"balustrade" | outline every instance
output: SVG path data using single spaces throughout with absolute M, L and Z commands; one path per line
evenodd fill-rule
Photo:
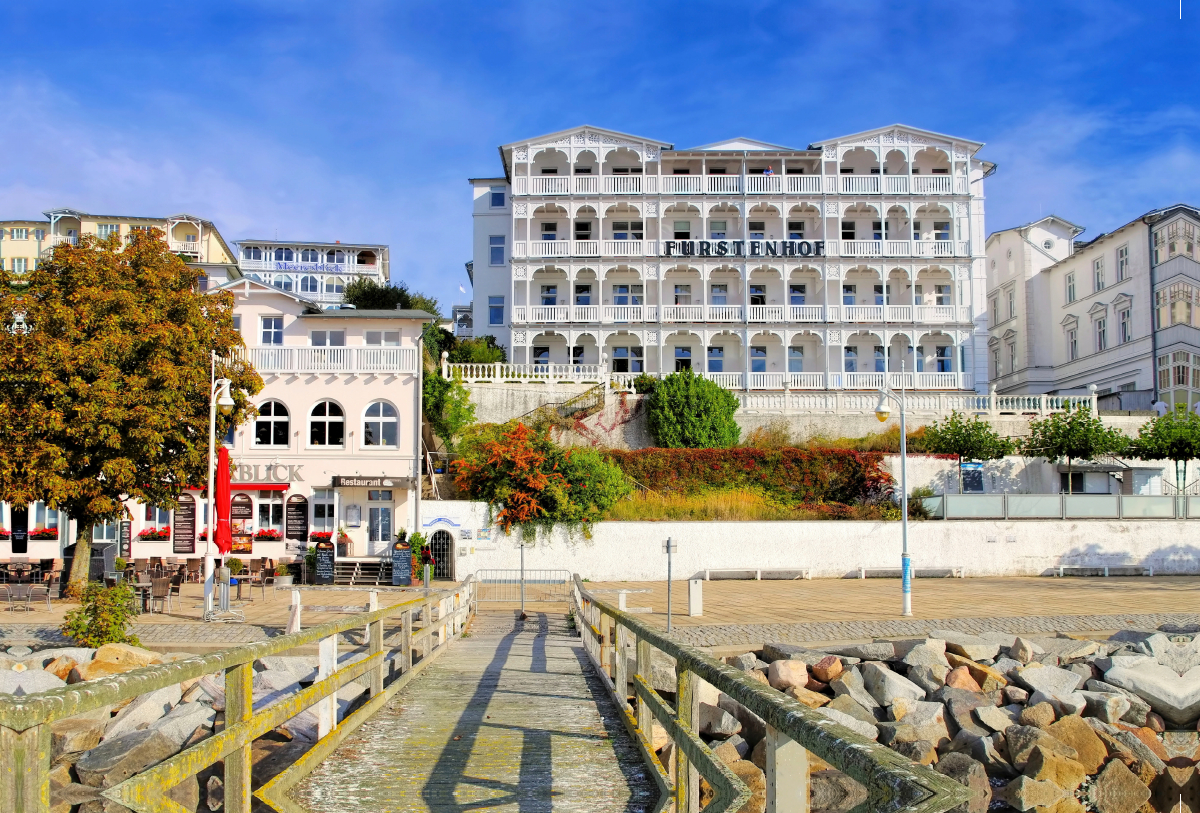
M 574 240 L 573 245 L 572 256 L 579 257 L 600 257 L 600 241 L 596 240 Z
M 741 178 L 737 175 L 708 175 L 706 178 L 706 191 L 711 194 L 718 194 L 741 193 Z
M 642 194 L 643 175 L 603 175 L 603 186 L 605 194 Z
M 596 176 L 588 175 L 578 175 L 573 177 L 574 194 L 596 194 L 598 190 L 598 180 Z
M 564 322 L 568 321 L 568 306 L 533 306 L 529 308 L 530 316 L 530 321 L 534 323 L 551 323 Z
M 885 374 L 881 372 L 847 372 L 842 374 L 842 382 L 845 389 L 866 389 L 877 390 L 883 387 Z
M 882 241 L 872 240 L 850 240 L 840 242 L 840 250 L 842 256 L 851 257 L 879 257 L 883 256 L 883 245 Z
M 511 363 L 455 364 L 443 363 L 443 376 L 461 378 L 464 382 L 492 383 L 553 382 L 591 383 L 607 380 L 608 371 L 606 365 L 596 364 L 517 364 Z
M 530 194 L 537 195 L 566 195 L 569 191 L 569 178 L 565 176 L 549 175 L 536 175 L 529 178 L 529 184 Z
M 703 307 L 700 305 L 666 305 L 661 307 L 662 313 L 662 321 L 667 322 L 694 322 L 703 321 Z
M 604 319 L 608 322 L 639 322 L 643 321 L 644 306 L 640 305 L 620 305 L 612 306 L 606 305 L 604 308 Z
M 887 321 L 892 322 L 910 322 L 913 318 L 913 306 L 909 305 L 886 305 L 887 315 Z
M 572 320 L 583 322 L 595 322 L 599 321 L 599 307 L 590 305 L 576 305 L 572 307 Z
M 879 305 L 849 305 L 842 306 L 843 318 L 846 322 L 883 322 L 883 306 Z
M 913 175 L 911 179 L 913 194 L 950 194 L 952 190 L 952 177 L 948 175 Z
M 748 194 L 820 194 L 871 195 L 883 193 L 890 195 L 968 195 L 968 180 L 963 177 L 944 175 L 823 175 L 816 174 L 768 175 L 650 175 L 627 175 L 519 176 L 513 179 L 513 195 L 593 195 L 598 193 L 624 195 L 661 194 L 740 194 L 744 190 Z
M 788 374 L 788 384 L 791 389 L 806 389 L 819 390 L 825 388 L 825 374 L 820 372 L 793 372 Z
M 749 378 L 749 388 L 753 390 L 778 390 L 783 388 L 785 373 L 751 372 Z
M 781 193 L 783 188 L 782 177 L 778 175 L 765 175 L 754 174 L 746 176 L 746 182 L 747 192 L 751 194 L 764 194 Z
M 695 175 L 662 175 L 660 179 L 661 194 L 701 194 L 703 176 Z
M 565 258 L 569 256 L 571 241 L 567 240 L 535 240 L 528 243 L 528 252 L 530 258 Z
M 819 322 L 824 321 L 824 306 L 818 305 L 791 305 L 789 308 L 791 321 L 800 322 Z
M 743 374 L 740 372 L 704 372 L 703 375 L 706 379 L 725 389 L 742 389 Z
M 763 305 L 751 305 L 749 308 L 749 322 L 780 322 L 784 321 L 784 315 L 785 307 L 774 305 L 769 306 Z
M 883 189 L 885 194 L 908 194 L 909 186 L 909 176 L 905 175 L 883 175 Z
M 820 194 L 822 188 L 821 175 L 787 175 L 787 190 L 790 193 L 801 194 Z
M 416 348 L 410 347 L 325 347 L 321 348 L 276 346 L 246 348 L 245 356 L 258 372 L 269 374 L 294 374 L 317 373 L 349 374 L 360 373 L 415 374 L 417 357 Z
M 912 244 L 912 256 L 917 257 L 927 257 L 944 258 L 954 256 L 954 242 L 946 240 L 915 240 Z
M 634 240 L 603 240 L 603 255 L 607 257 L 641 257 L 646 255 L 648 247 L 652 250 L 652 241 Z
M 880 175 L 841 175 L 841 190 L 843 194 L 880 194 Z
M 708 321 L 713 322 L 737 322 L 742 321 L 742 311 L 741 306 L 733 305 L 708 305 Z

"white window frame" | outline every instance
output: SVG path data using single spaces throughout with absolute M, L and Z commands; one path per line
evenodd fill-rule
M 1117 266 L 1117 281 L 1119 282 L 1128 279 L 1129 273 L 1129 248 L 1127 244 L 1116 248 Z
M 501 266 L 505 265 L 506 259 L 506 239 L 504 235 L 489 235 L 489 266 Z
M 502 186 L 494 186 L 489 188 L 489 208 L 496 209 L 501 209 L 506 207 L 507 203 L 507 195 L 506 188 Z M 498 204 L 496 195 L 500 196 Z
M 254 418 L 253 446 L 257 448 L 274 448 L 279 449 L 290 448 L 291 442 L 291 410 L 281 401 L 277 399 L 269 399 L 258 406 L 260 414 Z M 270 440 L 266 442 L 259 442 L 259 423 L 265 423 L 270 427 L 268 431 Z M 284 443 L 275 443 L 276 425 L 282 422 L 285 426 Z M 278 415 L 273 406 L 270 415 L 264 414 L 263 409 L 269 405 L 275 405 L 284 409 L 285 415 Z
M 306 447 L 313 449 L 345 449 L 347 435 L 346 426 L 345 409 L 341 404 L 331 399 L 325 398 L 317 402 L 308 411 L 308 429 Z M 339 423 L 342 425 L 342 439 L 340 443 L 328 443 L 330 425 Z M 318 424 L 324 424 L 325 428 L 324 435 L 327 441 L 323 443 L 314 442 L 313 435 L 313 427 Z M 324 404 L 326 415 L 315 415 L 316 410 Z M 330 407 L 335 407 L 342 413 L 339 415 L 329 415 Z
M 393 450 L 398 448 L 400 435 L 399 411 L 393 403 L 385 399 L 375 399 L 363 411 L 361 419 L 362 432 L 360 442 L 360 446 L 364 449 L 388 449 Z M 380 443 L 368 443 L 369 432 L 368 428 L 369 424 L 379 424 Z M 386 426 L 394 426 L 395 436 L 395 442 L 390 444 L 383 442 L 387 436 Z M 380 406 L 380 415 L 376 416 L 370 414 L 376 405 Z M 393 414 L 389 415 L 383 414 L 388 407 Z
M 1117 312 L 1118 322 L 1118 344 L 1123 344 L 1132 340 L 1132 323 L 1131 308 L 1123 308 Z
M 260 318 L 260 346 L 283 346 L 283 315 L 265 315 Z M 278 338 L 279 342 L 271 341 L 266 341 L 269 333 L 271 339 Z M 268 321 L 270 321 L 272 326 L 268 328 Z M 276 321 L 277 320 L 278 327 L 275 327 Z
M 1075 273 L 1073 271 L 1066 274 L 1065 279 L 1065 288 L 1066 302 L 1069 304 L 1075 302 L 1076 300 Z
M 1102 256 L 1093 261 L 1093 278 L 1094 292 L 1098 292 L 1104 290 L 1105 286 L 1104 259 Z

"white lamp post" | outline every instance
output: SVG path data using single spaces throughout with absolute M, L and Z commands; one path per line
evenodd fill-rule
M 208 526 L 204 559 L 204 613 L 207 620 L 213 612 L 213 578 L 212 547 L 216 529 L 214 485 L 216 461 L 216 431 L 215 427 L 217 410 L 223 415 L 231 414 L 236 405 L 231 396 L 230 389 L 231 381 L 225 378 L 217 379 L 215 372 L 217 356 L 213 352 L 211 360 L 210 395 L 210 442 L 208 466 L 207 502 Z
M 891 414 L 890 401 L 897 402 L 900 413 L 901 494 L 902 548 L 902 591 L 903 595 L 902 616 L 912 616 L 911 593 L 911 560 L 908 549 L 908 505 L 907 482 L 907 461 L 904 386 L 904 365 L 902 361 L 900 394 L 898 395 L 887 386 L 885 373 L 885 384 L 880 390 L 880 400 L 875 410 L 876 416 L 880 422 L 886 422 Z

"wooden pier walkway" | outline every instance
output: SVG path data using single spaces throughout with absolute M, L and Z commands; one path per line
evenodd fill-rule
M 469 636 L 453 643 L 451 648 L 352 735 L 294 791 L 295 801 L 314 813 L 364 813 L 485 810 L 518 813 L 569 811 L 638 813 L 655 809 L 658 791 L 596 677 L 590 672 L 580 639 L 569 629 L 564 615 L 531 612 L 526 622 L 515 620 L 512 613 L 484 612 L 475 617 Z

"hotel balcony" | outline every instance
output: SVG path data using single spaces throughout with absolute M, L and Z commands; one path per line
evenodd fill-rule
M 564 240 L 517 240 L 513 247 L 513 259 L 632 258 L 666 256 L 666 241 L 650 240 Z M 846 240 L 825 242 L 826 256 L 852 258 L 919 258 L 936 259 L 967 258 L 971 256 L 970 242 L 965 240 Z M 730 255 L 707 259 L 732 261 L 760 258 L 767 259 L 777 255 L 767 253 L 767 243 L 775 242 L 776 246 L 782 241 L 744 240 L 746 257 Z M 250 270 L 261 265 L 263 270 L 276 270 L 270 261 L 241 261 L 242 270 Z M 372 273 L 376 266 L 348 265 L 349 273 Z M 290 271 L 301 265 L 288 263 Z M 681 261 L 694 258 L 680 256 Z M 677 249 L 671 256 L 679 256 Z
M 399 375 L 416 373 L 417 351 L 412 347 L 313 347 L 267 346 L 246 348 L 245 356 L 260 374 L 338 374 Z
M 513 194 L 517 196 L 618 195 L 716 195 L 745 194 L 916 195 L 968 195 L 969 187 L 966 177 L 945 175 L 861 175 L 773 174 L 645 175 L 639 174 L 587 175 L 548 175 L 518 176 L 513 179 Z
M 203 255 L 200 241 L 182 241 L 170 240 L 169 247 L 171 252 L 177 254 L 182 254 L 198 258 L 203 261 Z
M 689 305 L 589 305 L 556 305 L 536 306 L 516 305 L 513 310 L 513 324 L 563 324 L 576 323 L 591 324 L 688 323 L 739 324 L 747 322 L 755 324 L 818 323 L 847 324 L 907 323 L 918 324 L 967 324 L 971 322 L 970 306 L 947 305 L 752 305 L 747 308 L 741 305 L 696 305 Z

